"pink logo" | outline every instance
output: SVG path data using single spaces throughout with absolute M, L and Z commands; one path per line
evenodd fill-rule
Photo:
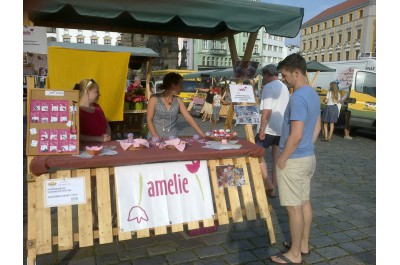
M 139 206 L 134 206 L 130 209 L 128 217 L 128 221 L 132 221 L 136 219 L 137 223 L 140 224 L 142 220 L 146 221 L 150 220 L 149 219 L 146 212 Z

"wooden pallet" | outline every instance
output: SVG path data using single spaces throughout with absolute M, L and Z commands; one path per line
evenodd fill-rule
M 241 157 L 232 159 L 209 160 L 208 165 L 212 189 L 214 208 L 216 212 L 213 219 L 202 220 L 186 223 L 153 228 L 130 232 L 121 232 L 118 226 L 118 219 L 113 220 L 113 214 L 117 219 L 117 192 L 114 179 L 114 168 L 77 169 L 73 170 L 60 170 L 55 173 L 41 175 L 37 177 L 28 172 L 28 235 L 27 244 L 29 264 L 34 264 L 37 255 L 52 252 L 52 246 L 57 244 L 59 250 L 73 249 L 75 242 L 81 247 L 93 246 L 96 241 L 100 244 L 112 243 L 115 239 L 119 241 L 165 234 L 169 232 L 180 232 L 186 230 L 199 229 L 201 222 L 203 227 L 213 227 L 215 219 L 221 225 L 240 222 L 247 220 L 254 220 L 258 218 L 265 219 L 271 245 L 276 243 L 275 235 L 262 178 L 258 158 Z M 58 215 L 52 216 L 50 208 L 44 208 L 44 179 L 58 179 L 73 178 L 78 176 L 84 177 L 86 185 L 86 204 L 56 207 Z M 216 165 L 238 165 L 243 168 L 246 181 L 246 185 L 218 189 Z M 28 164 L 34 158 L 29 156 Z

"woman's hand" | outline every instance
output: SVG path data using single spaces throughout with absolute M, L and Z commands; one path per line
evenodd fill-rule
M 107 134 L 103 134 L 103 142 L 107 142 L 111 141 L 111 136 Z

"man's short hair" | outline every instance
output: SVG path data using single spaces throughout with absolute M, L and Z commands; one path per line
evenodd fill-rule
M 276 66 L 272 64 L 269 64 L 265 66 L 262 69 L 262 75 L 274 76 L 278 76 L 279 74 L 279 73 Z
M 297 69 L 298 69 L 305 77 L 307 69 L 307 65 L 305 59 L 298 53 L 295 53 L 288 55 L 284 60 L 280 61 L 277 68 L 280 70 L 285 69 L 291 72 L 292 72 Z

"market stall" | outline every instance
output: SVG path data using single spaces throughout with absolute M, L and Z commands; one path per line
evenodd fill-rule
M 207 157 L 206 161 L 213 193 L 212 200 L 216 210 L 213 218 L 140 230 L 134 233 L 122 231 L 117 225 L 113 225 L 113 217 L 112 202 L 115 196 L 112 192 L 114 187 L 110 182 L 115 176 L 115 167 L 121 166 L 106 162 L 102 156 L 89 158 L 84 161 L 95 162 L 91 165 L 71 165 L 76 159 L 70 156 L 54 156 L 50 159 L 45 156 L 29 156 L 28 185 L 28 264 L 35 264 L 36 255 L 51 252 L 54 244 L 61 250 L 72 249 L 74 242 L 79 242 L 79 247 L 94 245 L 94 239 L 98 238 L 100 244 L 111 243 L 114 235 L 120 240 L 131 239 L 133 234 L 137 237 L 146 237 L 153 233 L 157 235 L 184 230 L 184 225 L 189 230 L 198 228 L 201 222 L 204 227 L 213 226 L 216 219 L 221 224 L 259 218 L 265 219 L 271 244 L 275 243 L 275 236 L 265 192 L 258 158 L 263 155 L 264 150 L 253 144 L 254 139 L 251 124 L 245 126 L 247 140 L 239 139 L 240 149 L 213 151 L 196 148 L 197 143 L 193 143 L 175 159 L 203 159 Z M 295 37 L 300 29 L 304 12 L 303 8 L 269 4 L 260 2 L 228 0 L 222 2 L 218 1 L 193 0 L 189 1 L 161 0 L 152 1 L 151 8 L 146 0 L 103 2 L 93 0 L 85 1 L 72 0 L 67 2 L 58 0 L 24 2 L 24 25 L 86 29 L 175 36 L 204 39 L 217 39 L 228 37 L 230 53 L 234 64 L 238 59 L 233 35 L 240 32 L 250 32 L 243 60 L 250 60 L 258 30 L 263 26 L 269 34 L 288 37 Z M 46 180 L 78 179 L 85 179 L 86 203 L 57 207 L 57 224 L 52 223 L 50 207 L 45 207 L 43 196 Z M 245 185 L 220 188 L 217 182 L 217 165 L 227 166 L 239 165 L 247 181 Z M 119 155 L 126 154 L 130 163 L 135 163 L 135 157 L 147 157 L 147 163 L 158 161 L 164 163 L 171 157 L 171 153 L 156 155 L 153 149 L 145 149 L 138 151 L 131 151 L 131 155 L 115 148 Z M 97 205 L 102 205 L 93 219 L 92 199 L 97 201 Z M 93 197 L 90 183 L 96 181 L 96 191 Z M 73 213 L 77 213 L 78 217 L 77 229 L 73 222 Z M 45 171 L 35 171 L 37 166 L 44 164 Z M 93 228 L 93 220 L 98 220 L 98 229 Z M 65 164 L 58 164 L 60 159 L 64 159 Z M 173 150 L 161 150 L 161 152 L 173 152 Z M 227 12 L 234 15 L 226 16 Z M 151 152 L 148 157 L 145 152 Z

